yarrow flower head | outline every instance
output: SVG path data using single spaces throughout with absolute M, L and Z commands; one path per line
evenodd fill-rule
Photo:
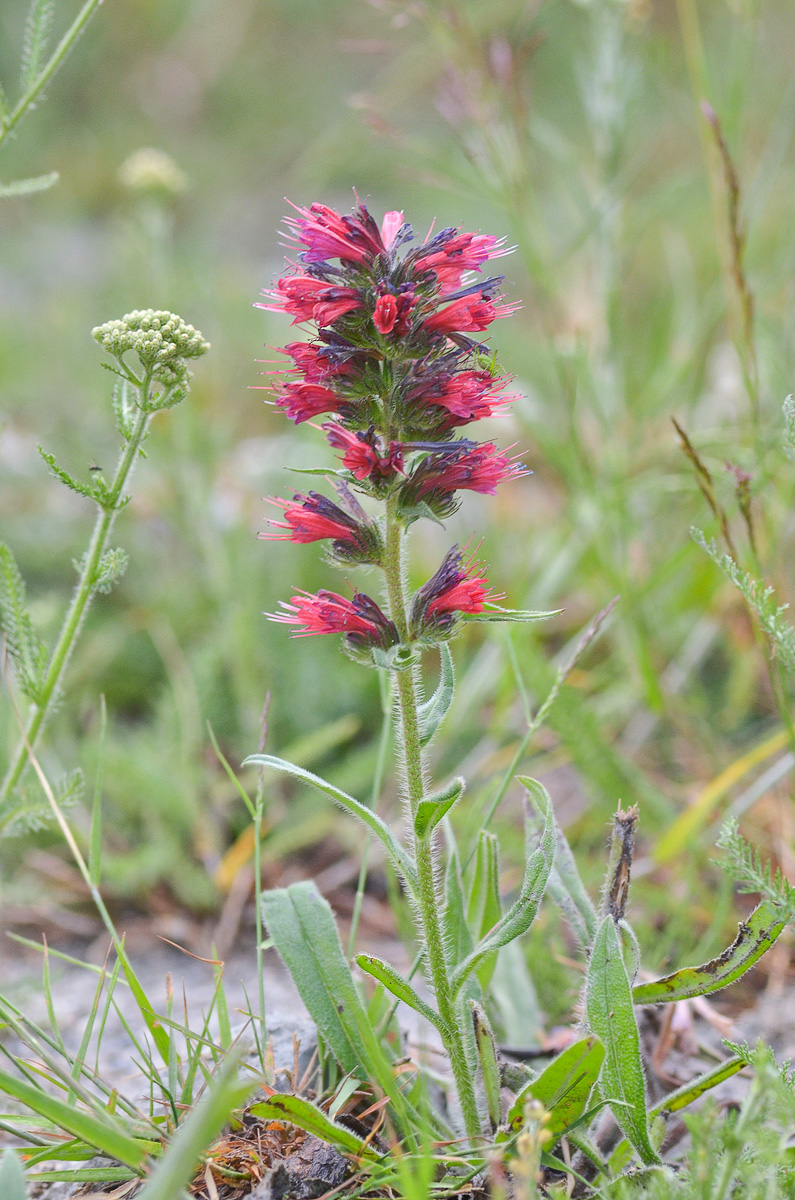
M 418 243 L 401 210 L 387 212 L 379 225 L 361 202 L 347 215 L 315 202 L 286 218 L 289 267 L 257 307 L 287 314 L 308 333 L 283 347 L 287 362 L 271 371 L 275 406 L 296 424 L 327 416 L 321 427 L 341 464 L 329 471 L 340 496 L 339 505 L 316 491 L 271 501 L 282 509 L 284 520 L 271 521 L 263 537 L 296 542 L 325 541 L 335 563 L 372 565 L 384 570 L 389 613 L 360 591 L 350 601 L 335 592 L 296 595 L 274 619 L 297 626 L 299 634 L 343 633 L 347 648 L 384 666 L 408 660 L 387 657 L 397 648 L 448 638 L 464 618 L 482 614 L 490 596 L 484 573 L 454 546 L 437 572 L 409 603 L 403 593 L 400 547 L 403 533 L 421 518 L 444 519 L 454 512 L 464 491 L 492 494 L 503 481 L 518 479 L 528 471 L 492 442 L 461 437 L 457 431 L 477 421 L 505 414 L 513 398 L 482 337 L 495 321 L 511 315 L 518 306 L 502 298 L 502 276 L 485 276 L 484 266 L 508 253 L 504 238 L 448 227 Z M 354 490 L 383 511 L 369 515 L 353 495 Z
M 109 321 L 93 329 L 92 335 L 107 353 L 123 362 L 125 354 L 132 352 L 137 355 L 144 375 L 168 388 L 187 386 L 190 376 L 185 360 L 201 356 L 209 350 L 209 345 L 200 332 L 169 311 L 136 310 L 119 319 Z

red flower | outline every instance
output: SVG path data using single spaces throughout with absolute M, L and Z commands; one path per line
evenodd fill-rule
M 284 509 L 285 521 L 268 521 L 269 525 L 278 532 L 261 533 L 257 536 L 268 540 L 289 540 L 295 543 L 303 544 L 326 539 L 331 539 L 337 552 L 348 561 L 355 557 L 358 561 L 371 560 L 377 545 L 373 530 L 362 524 L 326 497 L 313 491 L 306 495 L 299 493 L 295 494 L 292 502 L 276 497 L 269 501 Z
M 378 332 L 383 335 L 388 335 L 394 328 L 398 318 L 398 304 L 394 295 L 388 294 L 379 297 L 373 314 L 373 322 Z
M 328 388 L 321 385 L 299 381 L 293 381 L 283 385 L 276 399 L 276 404 L 285 411 L 286 416 L 298 424 L 321 413 L 338 411 L 344 400 Z
M 351 471 L 359 481 L 367 478 L 384 479 L 403 471 L 403 458 L 401 444 L 391 441 L 387 454 L 381 453 L 378 439 L 372 426 L 367 432 L 359 431 L 355 432 L 347 430 L 337 422 L 325 422 L 322 427 L 326 433 L 330 444 L 334 447 L 345 451 L 342 460 L 344 466 Z
M 315 594 L 304 592 L 292 597 L 290 603 L 280 602 L 283 612 L 267 614 L 272 620 L 297 626 L 296 636 L 343 633 L 351 645 L 358 648 L 380 647 L 386 649 L 399 642 L 397 629 L 370 597 L 357 592 L 351 600 L 327 590 L 322 590 Z
M 425 321 L 424 327 L 427 331 L 444 333 L 463 332 L 484 332 L 494 319 L 509 316 L 518 309 L 516 304 L 496 305 L 483 293 L 459 297 Z
M 320 326 L 329 325 L 347 313 L 362 307 L 361 296 L 356 288 L 332 286 L 327 282 L 309 275 L 296 275 L 279 279 L 275 288 L 262 293 L 273 300 L 273 304 L 256 304 L 255 306 L 268 311 L 285 312 L 294 316 L 293 324 L 313 319 Z
M 445 450 L 429 455 L 415 467 L 405 485 L 405 492 L 417 501 L 427 499 L 443 500 L 457 490 L 468 490 L 488 494 L 494 494 L 499 483 L 508 478 L 517 478 L 527 473 L 526 469 L 514 461 L 506 454 L 498 452 L 494 443 L 462 442 Z
M 469 370 L 453 374 L 438 386 L 438 390 L 432 389 L 421 397 L 425 402 L 445 408 L 449 415 L 445 420 L 445 427 L 448 428 L 499 414 L 511 403 L 513 397 L 501 395 L 507 381 L 494 377 L 488 370 L 476 371 Z
M 471 560 L 465 563 L 460 548 L 456 545 L 449 550 L 439 569 L 416 593 L 413 601 L 411 619 L 412 631 L 416 637 L 427 631 L 438 632 L 453 626 L 455 613 L 479 613 L 483 611 L 486 601 L 492 597 L 483 569 Z
M 393 211 L 386 212 L 383 218 L 380 233 L 381 239 L 385 249 L 389 250 L 398 234 L 403 227 L 404 223 L 404 215 L 402 211 Z
M 293 206 L 300 215 L 296 218 L 286 218 L 286 223 L 295 232 L 290 235 L 290 240 L 307 248 L 300 254 L 304 262 L 319 263 L 331 258 L 338 258 L 345 262 L 363 264 L 371 262 L 375 256 L 386 252 L 377 226 L 363 204 L 351 215 L 342 216 L 330 207 L 314 202 L 309 208 Z
M 470 270 L 480 270 L 484 261 L 511 253 L 505 246 L 505 238 L 500 239 L 495 236 L 461 232 L 454 229 L 445 230 L 419 251 L 412 263 L 420 270 L 433 270 L 439 281 L 443 295 L 460 287 L 463 274 Z
M 316 343 L 293 342 L 285 346 L 280 352 L 288 355 L 293 359 L 296 369 L 302 373 L 306 383 L 321 383 L 326 379 L 343 373 L 345 368 L 341 365 L 332 361 L 328 348 Z

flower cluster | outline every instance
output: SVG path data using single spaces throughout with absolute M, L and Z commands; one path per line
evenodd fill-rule
M 525 474 L 524 468 L 490 441 L 479 442 L 457 434 L 464 425 L 503 413 L 513 398 L 480 337 L 494 321 L 516 310 L 499 295 L 503 276 L 484 274 L 486 264 L 508 252 L 502 239 L 448 227 L 418 243 L 401 212 L 387 212 L 380 227 L 361 203 L 347 216 L 317 202 L 286 219 L 288 245 L 295 258 L 258 307 L 284 313 L 313 329 L 308 340 L 291 341 L 282 351 L 288 361 L 273 373 L 276 405 L 296 424 L 324 416 L 320 427 L 342 462 L 335 474 L 341 506 L 316 492 L 295 495 L 292 501 L 273 498 L 285 516 L 261 536 L 301 542 L 327 540 L 334 561 L 375 565 L 389 573 L 390 522 L 402 530 L 421 517 L 441 520 L 456 511 L 463 490 L 492 494 L 500 482 Z M 273 618 L 294 625 L 298 634 L 344 633 L 348 648 L 362 657 L 403 643 L 435 641 L 450 636 L 462 615 L 482 613 L 491 596 L 481 569 L 454 546 L 434 576 L 415 595 L 407 611 L 384 614 L 374 600 L 358 592 L 351 601 L 331 592 L 297 595 Z M 369 517 L 350 490 L 386 505 L 382 521 Z
M 107 353 L 121 360 L 126 353 L 136 353 L 145 375 L 166 387 L 187 386 L 190 374 L 184 360 L 201 356 L 207 352 L 209 345 L 200 332 L 169 311 L 150 310 L 134 310 L 122 318 L 109 321 L 93 329 L 91 334 Z

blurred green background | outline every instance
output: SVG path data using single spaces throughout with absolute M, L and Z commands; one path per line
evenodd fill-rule
M 472 781 L 460 835 L 474 831 L 525 726 L 516 671 L 536 707 L 583 627 L 617 593 L 622 597 L 607 631 L 579 665 L 523 766 L 545 780 L 576 843 L 601 852 L 606 821 L 617 800 L 641 803 L 645 867 L 654 839 L 711 779 L 781 728 L 761 651 L 742 603 L 688 534 L 692 523 L 717 531 L 669 418 L 686 427 L 747 550 L 730 463 L 750 473 L 759 567 L 784 598 L 795 593 L 793 470 L 781 451 L 781 402 L 793 386 L 794 10 L 790 0 L 561 0 L 392 3 L 388 0 L 106 0 L 70 58 L 0 156 L 0 179 L 59 170 L 60 184 L 39 196 L 3 201 L 0 210 L 0 495 L 4 535 L 21 563 L 39 627 L 54 633 L 92 523 L 91 507 L 56 484 L 35 451 L 39 440 L 76 474 L 116 460 L 108 385 L 90 327 L 139 306 L 174 309 L 212 341 L 187 403 L 159 417 L 114 539 L 132 555 L 126 577 L 111 595 L 97 597 L 41 755 L 53 778 L 79 766 L 93 779 L 101 692 L 110 712 L 104 771 L 108 888 L 145 906 L 155 890 L 199 910 L 220 903 L 214 874 L 246 820 L 210 748 L 207 720 L 234 764 L 257 747 L 261 707 L 271 693 L 269 741 L 363 795 L 369 786 L 380 720 L 377 677 L 342 657 L 334 639 L 290 639 L 262 616 L 296 587 L 343 586 L 344 580 L 311 548 L 256 541 L 268 512 L 262 498 L 291 488 L 284 467 L 333 461 L 313 429 L 295 430 L 263 402 L 261 361 L 294 334 L 284 318 L 251 307 L 281 268 L 284 198 L 350 208 L 355 189 L 375 214 L 401 207 L 421 235 L 433 220 L 506 235 L 518 252 L 503 261 L 506 295 L 524 308 L 494 328 L 493 342 L 520 395 L 513 415 L 487 432 L 518 447 L 534 473 L 492 497 L 471 497 L 447 528 L 417 532 L 413 572 L 418 584 L 434 570 L 450 540 L 472 538 L 510 606 L 565 609 L 555 621 L 484 639 L 475 631 L 458 643 L 459 691 L 447 734 L 432 752 L 437 777 L 462 768 Z M 659 945 L 722 937 L 707 859 L 718 803 L 702 831 L 646 879 L 648 924 L 668 919 L 663 893 L 688 902 Z M 268 862 L 331 836 L 342 851 L 356 849 L 356 835 L 320 801 L 272 782 Z M 756 307 L 749 341 L 730 268 L 726 174 L 698 102 L 706 96 L 716 111 L 740 181 L 747 281 Z M 786 768 L 747 810 L 751 834 L 787 868 L 791 841 Z M 168 153 L 186 181 L 177 195 L 125 186 L 121 164 L 145 146 Z M 0 76 L 12 90 L 27 5 L 8 0 L 0 7 Z M 53 838 L 7 840 L 0 852 L 19 896 L 35 893 L 42 880 L 17 869 L 28 850 Z M 717 789 L 723 808 L 753 783 L 754 772 L 739 770 L 732 789 Z M 510 789 L 496 826 L 517 829 L 519 797 Z M 758 422 L 744 367 L 758 363 Z M 14 746 L 15 720 L 3 698 L 4 746 Z M 55 24 L 64 29 L 78 5 L 59 0 Z M 391 779 L 382 806 L 398 811 Z

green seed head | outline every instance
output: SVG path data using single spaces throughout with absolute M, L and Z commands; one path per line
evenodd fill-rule
M 188 379 L 188 374 L 185 359 L 199 357 L 208 351 L 209 345 L 200 332 L 170 311 L 134 310 L 120 319 L 109 321 L 93 329 L 92 334 L 107 353 L 120 360 L 128 351 L 136 354 L 145 372 L 168 388 Z

